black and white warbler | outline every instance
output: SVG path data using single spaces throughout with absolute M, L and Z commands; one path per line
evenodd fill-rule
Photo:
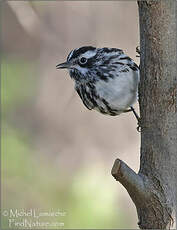
M 56 66 L 57 69 L 61 69 L 65 68 L 69 70 L 70 77 L 75 81 L 75 89 L 79 95 L 82 100 L 84 104 L 89 110 L 93 109 L 105 114 L 113 116 L 118 115 L 125 112 L 133 111 L 133 112 L 138 120 L 138 116 L 132 106 L 137 100 L 138 94 L 139 72 L 139 68 L 132 59 L 125 54 L 121 49 L 113 48 L 97 48 L 90 46 L 85 46 L 80 48 L 72 50 L 67 57 L 67 61 Z

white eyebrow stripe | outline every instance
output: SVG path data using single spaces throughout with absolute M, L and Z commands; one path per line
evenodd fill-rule
M 74 50 L 72 50 L 69 55 L 67 59 L 67 61 L 69 61 L 73 54 Z
M 88 59 L 96 55 L 96 51 L 95 51 L 91 50 L 93 51 L 88 51 L 86 52 L 82 55 L 80 56 L 87 58 Z

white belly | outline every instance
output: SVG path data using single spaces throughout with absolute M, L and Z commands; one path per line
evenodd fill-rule
M 128 71 L 130 72 L 125 72 L 119 73 L 119 76 L 117 76 L 113 79 L 110 78 L 108 82 L 102 80 L 97 82 L 96 83 L 96 90 L 99 96 L 99 97 L 104 99 L 108 102 L 110 107 L 113 109 L 122 111 L 133 105 L 136 102 L 137 98 L 138 89 L 139 77 L 139 71 Z

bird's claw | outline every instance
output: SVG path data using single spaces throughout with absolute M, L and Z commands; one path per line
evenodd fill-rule
M 137 128 L 136 128 L 138 132 L 141 132 L 141 127 L 138 121 L 138 125 Z
M 139 55 L 136 55 L 136 57 L 140 57 L 140 50 L 140 46 L 137 46 L 136 49 L 136 51 Z

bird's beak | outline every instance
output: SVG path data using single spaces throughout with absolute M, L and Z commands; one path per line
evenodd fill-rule
M 59 69 L 69 68 L 70 67 L 70 63 L 66 62 L 56 65 L 56 68 Z

